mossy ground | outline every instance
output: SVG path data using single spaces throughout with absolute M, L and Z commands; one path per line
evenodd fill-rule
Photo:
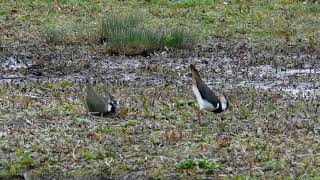
M 319 52 L 319 4 L 311 2 L 276 0 L 267 2 L 255 1 L 194 1 L 190 0 L 174 1 L 44 1 L 4 1 L 0 3 L 0 57 L 4 62 L 13 61 L 23 66 L 14 70 L 2 64 L 1 68 L 2 78 L 0 89 L 0 178 L 22 178 L 23 175 L 47 178 L 81 177 L 142 178 L 151 177 L 155 179 L 189 178 L 193 179 L 210 178 L 270 178 L 319 177 L 320 168 L 319 143 L 320 117 L 319 97 L 290 96 L 287 92 L 280 89 L 264 90 L 240 86 L 240 82 L 262 82 L 279 80 L 279 76 L 267 74 L 262 76 L 249 70 L 262 65 L 270 65 L 281 72 L 287 69 L 310 69 L 310 73 L 302 75 L 291 74 L 282 78 L 284 88 L 301 83 L 315 84 L 312 93 L 316 93 L 319 80 L 318 68 Z M 195 32 L 199 46 L 192 51 L 160 51 L 145 57 L 108 56 L 105 52 L 105 47 L 99 43 L 99 22 L 105 15 L 118 13 L 127 14 L 132 12 L 138 12 L 151 17 L 145 21 L 153 28 L 162 28 L 179 24 Z M 188 67 L 189 63 L 195 63 L 206 81 L 216 88 L 224 86 L 232 107 L 230 111 L 217 115 L 206 113 L 201 125 L 196 120 L 197 104 L 190 90 L 190 80 Z M 94 117 L 88 114 L 84 102 L 84 88 L 79 82 L 90 76 L 102 83 L 109 82 L 107 86 L 120 101 L 119 117 L 115 118 Z M 47 29 L 57 32 L 53 37 L 62 44 L 50 44 L 44 36 Z M 216 37 L 211 40 L 208 36 Z
M 196 117 L 197 107 L 187 88 L 177 93 L 165 87 L 143 89 L 144 94 L 137 98 L 136 93 L 119 86 L 115 94 L 119 97 L 122 104 L 118 118 L 105 118 L 88 115 L 83 102 L 83 91 L 80 87 L 72 85 L 65 88 L 55 84 L 50 88 L 43 84 L 37 88 L 29 87 L 2 89 L 1 102 L 1 170 L 1 177 L 15 177 L 27 173 L 37 176 L 71 177 L 89 175 L 119 176 L 138 171 L 143 171 L 143 175 L 155 178 L 176 177 L 191 177 L 195 178 L 233 176 L 238 175 L 254 177 L 297 176 L 317 176 L 320 169 L 318 153 L 319 125 L 319 114 L 316 103 L 305 101 L 294 102 L 270 100 L 279 94 L 242 88 L 233 90 L 237 93 L 244 94 L 235 100 L 231 98 L 232 104 L 232 110 L 220 115 L 206 113 L 202 123 L 198 123 Z M 176 169 L 177 164 L 187 160 L 197 161 L 205 160 L 214 162 L 218 166 L 208 173 L 202 169 L 194 168 Z M 252 94 L 258 95 L 254 100 Z

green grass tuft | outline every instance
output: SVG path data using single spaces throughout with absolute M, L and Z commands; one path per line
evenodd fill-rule
M 114 53 L 130 55 L 145 54 L 162 49 L 166 46 L 174 48 L 182 48 L 186 46 L 188 35 L 182 28 L 178 28 L 173 30 L 168 30 L 167 32 L 156 30 L 150 28 L 146 28 L 143 24 L 143 18 L 135 15 L 119 16 L 113 15 L 106 17 L 102 20 L 101 29 L 101 41 L 106 42 L 110 49 L 109 50 Z
M 54 26 L 47 26 L 43 28 L 41 32 L 43 37 L 44 37 L 47 42 L 47 43 L 56 45 L 60 45 L 63 44 L 64 40 L 64 36 L 65 34 L 63 30 L 58 28 Z
M 184 170 L 192 169 L 194 168 L 200 170 L 199 172 L 204 172 L 208 174 L 210 174 L 214 172 L 220 166 L 215 162 L 210 161 L 203 159 L 201 159 L 197 161 L 190 159 L 187 160 L 179 162 L 176 166 L 176 170 L 180 172 Z

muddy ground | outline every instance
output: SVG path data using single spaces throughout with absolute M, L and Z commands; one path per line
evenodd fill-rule
M 319 50 L 315 49 L 288 47 L 277 50 L 274 46 L 273 49 L 248 47 L 248 43 L 243 40 L 230 40 L 215 38 L 211 38 L 206 43 L 200 44 L 193 49 L 183 50 L 169 50 L 152 53 L 147 56 L 116 56 L 108 54 L 103 45 L 86 45 L 52 46 L 42 42 L 27 43 L 15 42 L 17 43 L 2 44 L 1 63 L 2 76 L 0 81 L 5 84 L 24 84 L 29 81 L 40 83 L 49 82 L 56 82 L 64 80 L 74 83 L 80 82 L 84 79 L 91 77 L 97 79 L 105 79 L 110 83 L 115 85 L 126 84 L 138 88 L 141 86 L 150 87 L 165 85 L 184 86 L 187 90 L 190 83 L 190 75 L 188 67 L 189 63 L 195 63 L 201 70 L 204 78 L 208 84 L 215 88 L 224 87 L 228 91 L 235 87 L 253 87 L 259 89 L 274 90 L 283 90 L 285 95 L 291 95 L 309 98 L 317 98 L 319 95 L 317 90 L 319 85 Z
M 1 64 L 0 127 L 0 177 L 17 179 L 25 177 L 51 178 L 80 177 L 91 179 L 132 179 L 143 178 L 166 179 L 242 177 L 319 177 L 320 167 L 319 144 L 320 116 L 320 54 L 318 49 L 287 47 L 282 49 L 263 47 L 254 49 L 244 40 L 219 39 L 213 37 L 189 50 L 165 50 L 145 56 L 130 57 L 109 55 L 103 45 L 70 45 L 54 46 L 37 39 L 29 41 L 1 42 L 0 57 Z M 189 67 L 190 63 L 195 63 L 206 83 L 211 87 L 217 89 L 223 88 L 231 103 L 231 110 L 222 114 L 206 113 L 202 124 L 198 124 L 195 116 L 198 108 L 196 101 L 190 90 L 191 82 Z M 95 117 L 88 114 L 83 101 L 84 93 L 82 82 L 89 77 L 97 81 L 97 86 L 106 86 L 120 102 L 118 118 Z M 196 161 L 203 159 L 217 164 L 213 172 L 194 166 L 178 170 L 176 165 L 190 159 Z

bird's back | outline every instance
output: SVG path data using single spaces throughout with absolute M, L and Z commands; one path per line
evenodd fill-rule
M 91 85 L 87 85 L 87 94 L 86 101 L 88 108 L 90 112 L 105 113 L 109 112 L 107 107 L 108 103 L 106 103 L 108 100 L 108 98 L 102 95 L 96 93 L 92 86 Z
M 198 81 L 197 85 L 200 93 L 203 99 L 205 99 L 209 102 L 211 103 L 216 107 L 219 101 L 219 100 L 215 92 L 212 90 L 200 79 L 200 81 Z

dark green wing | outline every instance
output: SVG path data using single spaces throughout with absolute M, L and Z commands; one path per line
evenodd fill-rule
M 217 105 L 219 102 L 219 100 L 215 93 L 201 80 L 199 81 L 198 81 L 197 85 L 202 98 L 205 99 L 212 104 L 213 104 L 214 107 L 217 107 Z

